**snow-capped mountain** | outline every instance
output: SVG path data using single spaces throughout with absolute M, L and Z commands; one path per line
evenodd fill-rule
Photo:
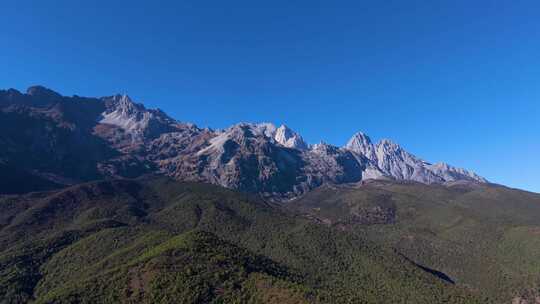
M 18 127 L 0 135 L 0 141 L 6 148 L 0 151 L 0 165 L 13 167 L 27 175 L 46 180 L 48 186 L 54 176 L 54 183 L 113 177 L 134 177 L 146 174 L 164 174 L 181 180 L 202 181 L 278 199 L 292 198 L 323 184 L 355 183 L 363 180 L 380 178 L 415 181 L 423 183 L 443 183 L 453 181 L 487 182 L 484 178 L 466 170 L 452 167 L 444 163 L 432 164 L 421 160 L 388 139 L 375 144 L 363 133 L 356 133 L 343 148 L 323 143 L 308 145 L 298 133 L 284 125 L 277 127 L 271 123 L 240 123 L 223 130 L 202 129 L 192 124 L 178 122 L 159 110 L 146 109 L 143 105 L 132 101 L 126 94 L 100 98 L 65 97 L 44 87 L 37 86 L 31 88 L 24 94 L 12 89 L 0 92 L 0 122 L 15 122 Z

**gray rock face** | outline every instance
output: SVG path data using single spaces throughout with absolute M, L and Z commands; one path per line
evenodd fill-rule
M 344 148 L 360 155 L 363 155 L 385 175 L 398 180 L 410 180 L 428 184 L 433 183 L 442 183 L 451 181 L 462 180 L 480 182 L 487 182 L 487 180 L 467 170 L 453 167 L 443 163 L 435 164 L 431 164 L 414 156 L 392 141 L 385 139 L 376 144 L 372 143 L 368 136 L 362 133 L 356 133 L 349 141 Z
M 376 149 L 375 145 L 373 145 L 371 139 L 365 134 L 361 132 L 357 132 L 359 133 L 354 134 L 345 146 L 345 149 L 352 151 L 359 154 L 363 155 L 370 160 L 373 160 L 377 158 L 375 153 Z
M 277 142 L 286 147 L 290 148 L 294 148 L 304 150 L 308 148 L 308 146 L 300 135 L 284 125 L 281 125 L 276 131 L 274 138 Z
M 126 94 L 100 98 L 65 97 L 43 87 L 37 86 L 29 89 L 26 95 L 15 90 L 0 91 L 0 114 L 20 124 L 20 131 L 28 134 L 30 120 L 33 127 L 48 133 L 40 138 L 40 145 L 29 146 L 20 140 L 26 138 L 17 134 L 17 129 L 0 136 L 0 143 L 6 144 L 8 153 L 0 153 L 0 160 L 11 166 L 24 163 L 29 165 L 20 169 L 29 174 L 38 174 L 40 178 L 44 176 L 55 176 L 55 180 L 83 180 L 121 176 L 132 177 L 150 173 L 167 175 L 177 179 L 207 182 L 247 192 L 256 193 L 274 199 L 284 200 L 295 197 L 323 184 L 355 183 L 362 180 L 386 178 L 416 181 L 424 183 L 442 183 L 456 181 L 487 182 L 484 178 L 466 170 L 452 167 L 442 163 L 430 164 L 412 155 L 393 142 L 386 140 L 374 144 L 366 134 L 356 133 L 344 147 L 338 147 L 323 143 L 309 146 L 299 134 L 284 125 L 240 123 L 223 130 L 202 129 L 192 124 L 178 122 L 159 110 L 146 109 L 142 104 L 135 103 Z M 62 148 L 49 149 L 44 154 L 44 147 L 56 142 L 56 138 L 66 138 Z M 74 153 L 83 160 L 69 163 L 61 159 Z M 21 159 L 34 158 L 45 154 L 47 159 L 22 162 Z M 46 168 L 43 164 L 53 159 L 60 159 Z M 46 129 L 39 129 L 46 124 L 54 126 Z M 58 151 L 66 156 L 54 155 Z
M 199 130 L 182 133 L 178 132 L 165 134 L 158 139 L 152 141 L 149 154 L 163 156 L 157 158 L 157 162 L 163 173 L 183 180 L 204 181 L 248 192 L 259 193 L 270 198 L 285 199 L 295 197 L 315 187 L 327 182 L 352 182 L 361 180 L 361 168 L 352 153 L 330 146 L 328 150 L 317 149 L 308 151 L 307 146 L 300 148 L 289 148 L 275 139 L 277 129 L 271 124 L 251 124 L 241 123 L 221 131 Z
M 169 117 L 161 110 L 147 109 L 141 104 L 134 103 L 128 95 L 116 95 L 111 97 L 102 98 L 106 106 L 106 110 L 100 116 L 99 123 L 115 126 L 121 129 L 135 141 L 140 141 L 146 138 L 154 138 L 163 133 L 174 131 L 177 127 L 178 123 L 173 119 Z

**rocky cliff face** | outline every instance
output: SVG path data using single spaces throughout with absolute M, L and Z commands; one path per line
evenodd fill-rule
M 174 132 L 180 124 L 160 110 L 146 109 L 142 104 L 138 104 L 132 101 L 128 95 L 116 95 L 111 97 L 102 98 L 107 109 L 101 115 L 98 123 L 117 127 L 123 130 L 134 142 L 139 141 L 156 138 L 165 133 Z
M 202 181 L 282 200 L 295 197 L 317 186 L 328 183 L 348 183 L 375 178 L 385 178 L 417 181 L 423 183 L 441 183 L 453 181 L 487 182 L 483 178 L 471 172 L 444 164 L 430 164 L 407 152 L 398 145 L 387 140 L 374 144 L 367 135 L 357 132 L 343 148 L 322 143 L 309 146 L 300 135 L 284 125 L 240 123 L 224 130 L 201 129 L 192 124 L 178 122 L 159 110 L 146 109 L 142 104 L 135 103 L 126 95 L 98 98 L 66 97 L 43 87 L 30 87 L 25 95 L 15 90 L 0 91 L 0 127 L 4 130 L 0 135 L 0 164 L 5 168 L 17 169 L 18 176 L 30 176 L 42 181 L 47 187 L 100 178 L 115 177 L 134 177 L 146 174 L 164 174 L 181 180 Z M 18 192 L 14 182 L 7 182 L 0 185 L 12 185 L 0 192 Z M 2 180 L 9 179 L 9 174 L 2 174 Z
M 428 184 L 433 183 L 442 183 L 452 181 L 461 180 L 481 182 L 487 182 L 487 180 L 467 170 L 453 167 L 443 163 L 431 164 L 417 157 L 406 151 L 396 143 L 386 139 L 374 144 L 368 136 L 360 132 L 354 135 L 347 143 L 344 148 L 356 154 L 364 156 L 386 176 L 399 180 L 410 180 Z

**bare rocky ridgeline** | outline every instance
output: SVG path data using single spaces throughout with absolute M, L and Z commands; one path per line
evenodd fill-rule
M 7 131 L 0 133 L 0 145 L 5 148 L 0 151 L 0 167 L 16 172 L 2 178 L 1 191 L 17 193 L 17 182 L 32 181 L 31 189 L 36 190 L 94 179 L 117 177 L 135 177 L 147 174 L 163 174 L 182 180 L 207 182 L 242 191 L 261 194 L 266 197 L 282 200 L 293 198 L 323 184 L 341 184 L 381 178 L 415 181 L 428 184 L 458 181 L 487 182 L 483 178 L 469 171 L 441 163 L 431 164 L 416 157 L 387 139 L 375 144 L 363 133 L 356 133 L 343 148 L 325 144 L 308 145 L 299 134 L 284 125 L 240 123 L 223 130 L 202 129 L 192 124 L 179 122 L 159 110 L 146 109 L 144 105 L 133 102 L 126 94 L 100 98 L 66 97 L 40 86 L 33 86 L 23 93 L 13 89 L 0 90 L 0 127 Z

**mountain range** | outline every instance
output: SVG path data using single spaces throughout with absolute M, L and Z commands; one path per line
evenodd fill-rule
M 225 129 L 214 130 L 175 120 L 160 110 L 148 109 L 124 95 L 91 98 L 76 96 L 67 97 L 39 85 L 22 92 L 12 89 L 0 91 L 0 304 L 31 303 L 270 303 L 281 304 L 318 303 L 378 303 L 540 304 L 540 195 L 493 184 L 475 173 L 442 163 L 433 164 L 420 159 L 390 140 L 372 141 L 366 134 L 358 132 L 342 147 L 324 143 L 309 144 L 298 133 L 283 125 L 267 123 L 239 123 Z
M 165 175 L 178 180 L 206 182 L 245 192 L 257 193 L 269 199 L 284 201 L 297 197 L 323 184 L 355 183 L 371 179 L 386 179 L 417 182 L 430 184 L 460 181 L 486 184 L 486 179 L 472 172 L 442 163 L 431 164 L 406 151 L 396 143 L 386 139 L 374 144 L 369 137 L 361 132 L 354 134 L 345 146 L 339 147 L 324 143 L 310 145 L 305 142 L 301 135 L 284 125 L 278 127 L 270 123 L 239 123 L 223 130 L 214 130 L 175 120 L 160 110 L 148 109 L 125 95 L 91 98 L 75 96 L 67 97 L 42 86 L 32 86 L 24 93 L 11 89 L 0 91 L 0 128 L 7 131 L 0 133 L 0 144 L 5 148 L 0 151 L 1 180 L 0 189 L 3 193 L 21 193 L 33 190 L 51 189 L 97 179 L 126 177 L 130 178 L 151 174 Z

